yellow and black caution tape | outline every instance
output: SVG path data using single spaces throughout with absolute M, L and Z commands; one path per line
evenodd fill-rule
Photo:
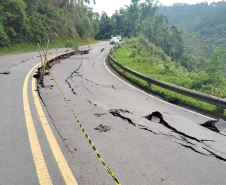
M 49 72 L 54 81 L 62 95 L 65 101 L 73 114 L 78 123 L 80 127 L 87 139 L 94 151 L 98 157 L 100 161 L 101 161 L 105 168 L 113 179 L 117 185 L 121 185 L 112 172 L 101 157 L 99 153 L 96 149 L 94 145 L 89 137 L 85 131 L 83 127 L 75 114 L 70 105 L 66 99 L 64 95 L 56 81 L 50 70 L 49 71 Z

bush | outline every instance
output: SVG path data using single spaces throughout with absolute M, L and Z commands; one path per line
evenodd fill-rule
M 68 42 L 67 40 L 66 46 L 67 48 L 71 48 L 75 50 L 78 50 L 78 46 L 73 40 L 69 40 Z
M 135 52 L 137 51 L 133 49 L 132 52 L 129 57 L 131 58 L 135 58 L 137 53 Z
M 10 39 L 6 33 L 5 33 L 3 28 L 0 24 L 0 46 L 6 46 L 10 44 Z
M 145 47 L 150 48 L 151 46 L 149 40 L 148 42 L 148 38 L 147 40 L 146 38 L 142 36 L 143 37 L 140 37 L 138 38 L 139 42 L 143 44 Z

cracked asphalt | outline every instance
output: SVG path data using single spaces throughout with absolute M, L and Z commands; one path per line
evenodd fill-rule
M 198 125 L 209 120 L 209 118 L 165 102 L 161 101 L 138 90 L 131 87 L 120 80 L 107 69 L 104 60 L 111 47 L 108 42 L 100 42 L 92 46 L 92 50 L 87 55 L 74 55 L 51 68 L 51 71 L 67 100 L 103 159 L 114 174 L 121 184 L 133 185 L 138 184 L 146 185 L 155 184 L 203 184 L 207 185 L 218 184 L 225 184 L 226 158 L 226 141 L 224 136 Z M 116 184 L 101 163 L 83 134 L 77 122 L 50 76 L 45 76 L 44 82 L 45 88 L 40 88 L 40 97 L 43 103 L 51 125 L 57 136 L 57 139 L 79 185 L 95 184 L 107 185 Z M 111 128 L 108 132 L 103 132 L 93 129 L 101 125 Z
M 31 68 L 40 62 L 39 53 L 38 51 L 24 53 L 14 54 L 0 56 L 0 72 L 9 71 L 9 74 L 0 74 L 0 167 L 0 184 L 3 185 L 35 185 L 39 183 L 28 137 L 28 133 L 25 120 L 23 102 L 23 86 L 25 78 Z M 61 176 L 56 163 L 49 146 L 39 120 L 33 100 L 30 85 L 28 91 L 31 110 L 36 130 L 43 153 L 43 155 L 46 161 L 53 184 L 63 184 L 64 182 Z M 49 50 L 48 57 L 55 54 L 55 50 Z M 67 49 L 63 48 L 58 50 L 58 52 L 63 53 Z

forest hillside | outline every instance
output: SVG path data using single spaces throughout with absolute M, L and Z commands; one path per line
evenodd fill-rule
M 170 23 L 171 19 L 168 19 L 167 11 L 160 12 L 161 7 L 153 0 L 146 0 L 145 2 L 138 0 L 131 0 L 131 4 L 116 11 L 112 16 L 108 16 L 106 12 L 103 12 L 99 20 L 99 34 L 95 37 L 98 39 L 109 39 L 113 35 L 123 35 L 122 40 L 126 40 L 126 44 L 121 46 L 117 51 L 112 51 L 113 56 L 117 61 L 126 66 L 139 72 L 163 81 L 208 94 L 213 91 L 220 97 L 225 98 L 226 96 L 226 62 L 226 49 L 222 47 L 213 47 L 203 44 L 199 31 L 185 31 L 177 26 Z M 163 92 L 168 99 L 175 98 L 191 103 L 197 106 L 206 107 L 208 106 L 200 102 L 185 98 L 171 92 L 160 89 L 154 89 Z M 224 112 L 220 107 L 210 106 L 209 110 L 215 110 L 219 112 Z M 178 14 L 174 18 L 180 17 L 179 11 L 173 10 L 174 14 Z M 139 83 L 143 83 L 138 79 L 136 79 Z M 215 37 L 210 34 L 211 37 Z M 144 83 L 143 85 L 148 85 Z
M 185 48 L 191 53 L 196 56 L 201 56 L 208 59 L 216 47 L 220 46 L 224 48 L 226 47 L 226 1 L 221 1 L 219 2 L 214 2 L 210 4 L 206 2 L 193 5 L 179 3 L 169 7 L 165 6 L 160 6 L 157 14 L 163 14 L 167 16 L 170 25 L 174 25 L 178 26 L 181 30 L 185 31 L 184 34 Z
M 20 45 L 21 47 L 26 44 L 32 43 L 36 43 L 39 41 L 39 37 L 43 40 L 51 39 L 50 40 L 51 43 L 64 44 L 64 46 L 69 39 L 73 40 L 76 42 L 83 42 L 95 37 L 95 36 L 99 31 L 97 20 L 99 13 L 93 13 L 91 8 L 88 7 L 85 3 L 90 1 L 84 0 L 85 1 L 69 0 L 0 0 L 0 52 L 16 45 Z
M 125 37 L 129 36 L 138 37 L 142 35 L 149 40 L 149 42 L 162 49 L 168 57 L 166 58 L 169 62 L 171 60 L 184 67 L 188 70 L 202 69 L 206 69 L 207 63 L 208 63 L 207 59 L 212 55 L 213 51 L 209 51 L 209 47 L 203 46 L 201 42 L 197 39 L 197 46 L 201 45 L 200 46 L 202 50 L 208 50 L 207 54 L 199 55 L 195 53 L 200 50 L 194 51 L 188 49 L 188 45 L 185 41 L 186 38 L 189 38 L 191 48 L 192 48 L 194 41 L 191 41 L 189 33 L 187 34 L 178 27 L 174 25 L 169 24 L 169 21 L 167 17 L 164 13 L 162 14 L 159 13 L 159 7 L 157 2 L 153 0 L 146 0 L 144 3 L 139 0 L 131 0 L 130 5 L 125 6 L 119 10 L 116 10 L 112 16 L 108 16 L 106 12 L 103 12 L 99 20 L 99 34 L 95 37 L 98 39 L 109 39 L 111 35 L 115 35 L 119 34 Z M 196 35 L 195 33 L 194 39 L 196 39 Z

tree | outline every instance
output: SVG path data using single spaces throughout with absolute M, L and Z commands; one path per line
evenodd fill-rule
M 29 19 L 28 19 L 25 11 L 26 7 L 26 5 L 23 0 L 0 0 L 0 38 L 3 40 L 0 42 L 0 46 L 3 46 L 9 44 L 11 40 L 15 40 L 16 36 L 20 35 L 24 32 L 23 31 L 29 28 L 29 22 L 28 24 Z
M 212 56 L 212 60 L 209 61 L 208 66 L 207 73 L 212 84 L 221 84 L 223 81 L 225 86 L 225 79 L 223 74 L 222 71 L 223 68 L 226 63 L 226 49 L 224 50 L 223 51 L 221 47 L 217 47 L 214 52 Z
M 183 42 L 183 40 L 182 36 L 183 32 L 178 29 L 178 27 L 174 26 L 172 26 L 170 30 L 171 30 L 172 34 L 171 39 L 171 41 L 170 56 L 172 56 L 172 60 L 176 60 L 180 58 L 182 56 L 184 49 Z
M 157 4 L 153 5 L 154 0 L 145 0 L 145 3 L 142 3 L 139 5 L 141 10 L 141 21 L 145 20 L 145 19 L 150 21 L 153 22 L 155 17 L 156 11 L 157 13 L 158 8 Z

